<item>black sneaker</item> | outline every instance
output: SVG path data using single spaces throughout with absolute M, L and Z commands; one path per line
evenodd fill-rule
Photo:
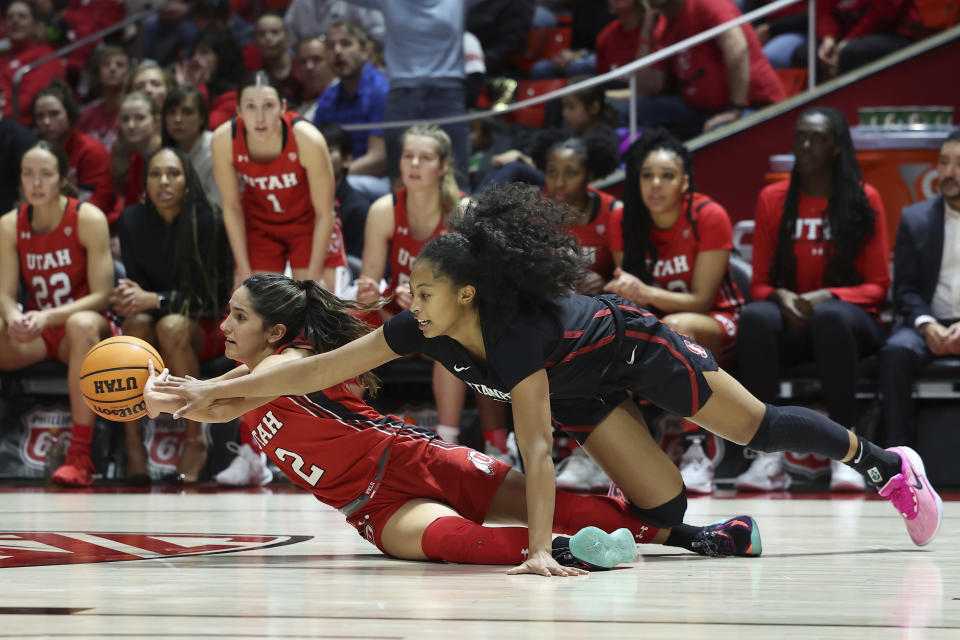
M 744 515 L 721 521 L 703 527 L 693 540 L 692 545 L 694 551 L 701 555 L 713 557 L 740 556 L 759 556 L 763 550 L 758 527 L 753 519 L 749 516 Z
M 580 530 L 573 537 L 559 536 L 553 540 L 552 557 L 562 566 L 571 566 L 591 571 L 606 570 L 625 562 L 634 562 L 639 555 L 632 531 L 626 528 L 621 528 L 610 534 L 596 527 L 591 526 Z

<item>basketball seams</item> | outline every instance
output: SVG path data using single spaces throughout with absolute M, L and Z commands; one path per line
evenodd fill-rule
M 79 379 L 82 380 L 87 377 L 102 373 L 114 371 L 149 371 L 148 366 L 125 366 L 121 367 L 117 367 L 101 369 L 87 373 L 81 375 Z

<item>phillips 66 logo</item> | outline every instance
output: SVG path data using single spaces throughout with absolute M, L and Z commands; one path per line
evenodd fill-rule
M 46 458 L 61 432 L 72 428 L 72 419 L 69 410 L 63 407 L 55 406 L 36 406 L 22 415 L 22 421 L 24 428 L 24 435 L 21 441 L 20 451 L 22 460 L 28 468 L 40 470 L 44 469 Z

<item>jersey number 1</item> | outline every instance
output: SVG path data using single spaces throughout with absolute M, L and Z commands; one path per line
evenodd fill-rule
M 305 463 L 302 457 L 298 454 L 282 448 L 276 448 L 275 453 L 280 460 L 285 462 L 288 457 L 292 460 L 291 465 L 294 472 L 311 486 L 315 486 L 321 478 L 325 471 L 315 465 L 310 466 L 310 475 L 306 474 L 303 469 Z
M 276 195 L 272 193 L 267 193 L 266 197 L 272 204 L 276 213 L 283 213 L 284 210 Z

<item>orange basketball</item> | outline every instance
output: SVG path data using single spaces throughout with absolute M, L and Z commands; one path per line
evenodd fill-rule
M 116 336 L 101 341 L 86 354 L 80 370 L 80 389 L 86 403 L 97 415 L 111 420 L 125 422 L 144 417 L 146 413 L 142 390 L 148 376 L 148 361 L 152 358 L 156 372 L 160 372 L 164 367 L 161 357 L 152 345 L 138 338 L 127 336 Z

